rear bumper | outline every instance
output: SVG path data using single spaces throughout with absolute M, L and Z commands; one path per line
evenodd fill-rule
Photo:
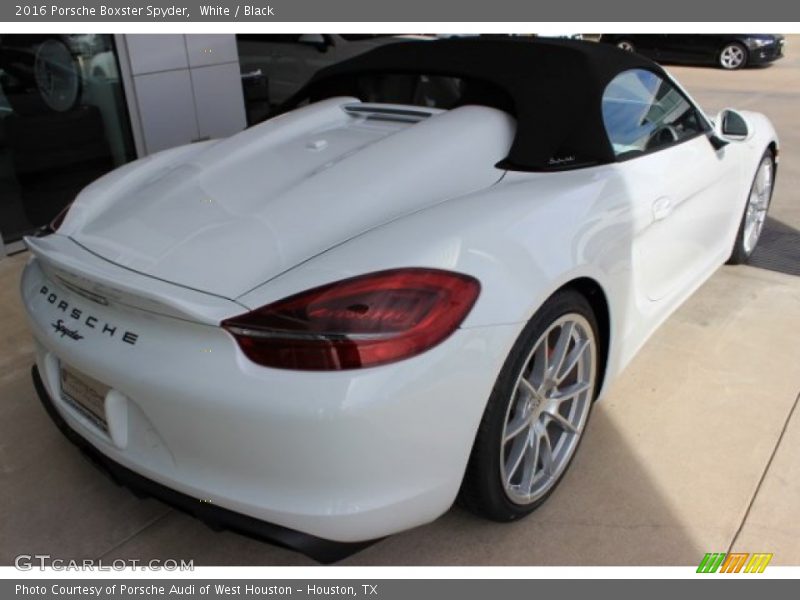
M 190 500 L 190 512 L 217 509 L 321 539 L 348 543 L 376 539 L 434 520 L 449 508 L 458 492 L 474 436 L 495 379 L 520 327 L 513 325 L 459 330 L 436 348 L 408 360 L 369 369 L 323 373 L 290 371 L 258 367 L 244 357 L 232 337 L 220 327 L 165 316 L 112 303 L 104 307 L 76 294 L 45 274 L 34 258 L 23 272 L 22 295 L 32 333 L 36 341 L 38 373 L 50 405 L 69 428 L 109 462 Z M 105 403 L 109 432 L 102 431 L 62 399 L 59 372 L 65 364 L 120 393 L 125 402 Z M 135 345 L 124 341 L 127 332 L 137 335 Z M 73 307 L 82 310 L 80 318 L 72 318 Z M 58 322 L 80 339 L 65 334 Z
M 203 521 L 213 529 L 227 529 L 300 552 L 322 563 L 336 562 L 372 544 L 378 540 L 352 543 L 335 542 L 270 523 L 206 503 L 151 480 L 119 464 L 100 452 L 70 427 L 55 407 L 42 381 L 38 368 L 35 364 L 32 368 L 32 376 L 35 389 L 48 415 L 67 439 L 77 447 L 97 466 L 116 483 L 125 486 L 138 496 L 152 496 Z

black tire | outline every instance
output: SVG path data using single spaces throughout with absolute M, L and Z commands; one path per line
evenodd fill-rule
M 747 48 L 742 44 L 738 42 L 728 42 L 720 50 L 717 57 L 717 65 L 721 68 L 727 70 L 737 70 L 745 67 L 748 63 L 749 56 Z M 727 64 L 723 59 L 727 50 L 733 49 L 741 53 L 742 57 L 742 61 L 734 65 Z
M 528 323 L 520 335 L 505 362 L 492 391 L 479 427 L 459 494 L 458 502 L 476 515 L 500 522 L 508 522 L 524 517 L 545 502 L 561 481 L 577 451 L 583 436 L 579 436 L 576 448 L 560 477 L 542 497 L 532 503 L 523 505 L 512 502 L 503 488 L 500 464 L 501 440 L 507 411 L 519 374 L 524 367 L 533 346 L 554 321 L 567 314 L 576 313 L 584 317 L 590 324 L 594 338 L 597 355 L 595 386 L 591 396 L 592 403 L 599 392 L 602 375 L 602 361 L 596 316 L 586 298 L 576 291 L 568 289 L 556 293 L 546 302 Z
M 740 222 L 740 223 L 731 255 L 726 264 L 734 265 L 747 263 L 757 244 L 749 252 L 746 250 L 744 237 L 745 235 L 745 225 L 747 210 L 747 203 Z M 769 158 L 772 164 L 773 182 L 770 191 L 770 196 L 767 211 L 774 192 L 774 185 L 775 163 L 774 154 L 771 149 L 767 149 L 759 162 L 759 169 L 765 157 Z M 752 183 L 748 193 L 748 204 L 750 194 L 755 184 L 758 173 L 758 169 L 753 177 Z

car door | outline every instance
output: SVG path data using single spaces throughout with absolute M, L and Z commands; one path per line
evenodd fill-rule
M 685 63 L 697 63 L 714 62 L 716 55 L 716 49 L 719 43 L 718 36 L 709 34 L 669 34 L 664 37 L 668 39 L 665 45 L 664 60 Z
M 603 100 L 603 113 L 607 131 L 617 157 L 617 174 L 622 178 L 633 226 L 631 262 L 637 297 L 644 303 L 659 303 L 670 306 L 679 301 L 722 262 L 729 240 L 731 205 L 734 200 L 736 178 L 721 153 L 712 146 L 706 134 L 708 126 L 699 111 L 675 85 L 651 72 L 637 69 L 622 73 L 608 85 Z
M 684 62 L 690 58 L 688 45 L 691 36 L 687 34 L 663 34 L 659 50 L 659 56 L 660 60 L 666 63 L 675 62 Z
M 644 54 L 654 60 L 659 62 L 668 58 L 669 49 L 668 36 L 664 34 L 644 34 L 641 36 L 643 39 L 643 49 L 640 53 Z
M 627 40 L 633 43 L 635 51 L 654 60 L 658 60 L 658 53 L 659 39 L 663 37 L 661 34 L 625 34 L 617 36 L 617 40 Z

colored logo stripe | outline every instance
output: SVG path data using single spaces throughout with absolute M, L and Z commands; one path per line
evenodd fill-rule
M 771 553 L 757 553 L 752 555 L 752 556 L 746 567 L 744 572 L 749 573 L 763 573 L 766 568 L 771 561 L 774 555 Z
M 720 565 L 725 557 L 725 553 L 707 553 L 698 567 L 696 572 L 701 573 L 716 573 Z
M 729 553 L 722 564 L 720 573 L 739 573 L 749 557 L 749 553 Z
M 739 573 L 743 571 L 745 573 L 763 573 L 766 568 L 771 561 L 774 555 L 771 553 L 756 553 L 752 554 L 746 553 L 706 553 L 695 572 L 700 573 Z

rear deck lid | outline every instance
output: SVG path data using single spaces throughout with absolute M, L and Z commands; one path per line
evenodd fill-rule
M 304 261 L 377 226 L 430 205 L 488 187 L 503 175 L 493 165 L 507 153 L 515 125 L 507 114 L 487 107 L 467 106 L 447 112 L 428 111 L 424 117 L 399 119 L 376 117 L 374 112 L 346 109 L 354 100 L 338 97 L 273 119 L 222 141 L 177 150 L 178 159 L 157 156 L 96 182 L 80 195 L 60 231 L 93 253 L 135 272 L 227 298 L 235 298 Z

